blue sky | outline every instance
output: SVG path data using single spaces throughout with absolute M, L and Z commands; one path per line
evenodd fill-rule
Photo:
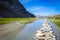
M 60 0 L 19 0 L 19 2 L 21 2 L 23 4 L 27 11 L 30 11 L 28 12 L 35 14 L 33 15 L 37 15 L 46 16 L 56 14 L 60 14 Z

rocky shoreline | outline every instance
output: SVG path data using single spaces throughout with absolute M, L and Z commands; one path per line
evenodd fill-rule
M 48 20 L 47 19 L 43 22 L 42 27 L 40 30 L 38 30 L 34 37 L 35 40 L 57 40 L 56 36 L 51 25 L 48 24 Z

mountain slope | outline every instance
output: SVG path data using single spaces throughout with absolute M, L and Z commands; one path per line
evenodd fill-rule
M 17 0 L 0 0 L 0 17 L 5 18 L 16 18 L 23 17 L 21 18 L 26 17 L 35 17 L 35 16 L 27 11 L 26 10 L 22 4 Z

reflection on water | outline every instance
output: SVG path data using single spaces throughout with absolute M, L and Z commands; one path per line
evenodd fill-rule
M 2 39 L 3 40 L 34 40 L 34 38 L 33 38 L 36 33 L 36 31 L 40 29 L 42 26 L 42 22 L 43 24 L 44 19 L 40 20 L 42 19 L 38 20 L 32 23 L 28 24 L 27 24 L 23 30 L 16 33 L 17 32 L 7 33 L 6 35 L 2 36 L 0 36 L 0 40 Z M 49 21 L 49 24 L 51 24 L 53 28 L 55 33 L 56 33 L 57 37 L 58 40 L 59 40 L 60 36 L 59 38 L 60 34 L 60 28 L 59 30 L 56 26 L 52 25 L 54 24 Z M 9 36 L 10 34 L 10 38 Z M 8 35 L 7 36 L 7 34 L 8 34 Z M 14 35 L 14 36 L 13 37 L 13 35 Z
M 18 34 L 14 40 L 34 40 L 34 38 L 33 38 L 37 30 L 41 28 L 42 20 L 38 20 L 30 24 L 26 25 L 26 27 Z

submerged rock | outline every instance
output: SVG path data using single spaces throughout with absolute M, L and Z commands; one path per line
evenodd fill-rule
M 54 28 L 50 27 L 52 26 L 48 24 L 48 20 L 45 20 L 42 25 L 42 28 L 39 30 L 37 32 L 34 37 L 35 39 L 36 40 L 56 40 L 56 36 L 53 31 L 52 29 Z

